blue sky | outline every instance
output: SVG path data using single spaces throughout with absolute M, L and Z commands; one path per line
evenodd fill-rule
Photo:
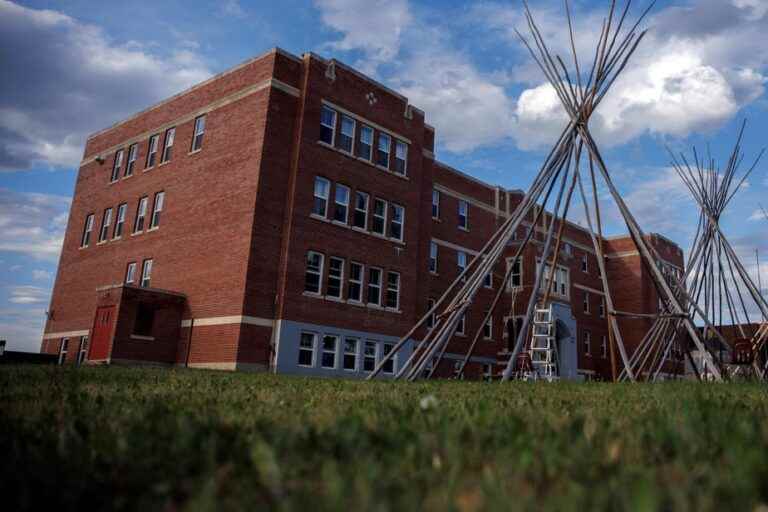
M 437 158 L 483 180 L 506 187 L 526 189 L 562 125 L 563 113 L 539 73 L 513 36 L 513 26 L 523 28 L 519 1 L 287 0 L 273 2 L 165 0 L 161 2 L 32 1 L 17 3 L 0 0 L 0 239 L 0 335 L 14 349 L 37 351 L 77 170 L 86 135 L 276 45 L 297 54 L 311 51 L 349 63 L 406 95 L 437 129 Z M 766 144 L 768 109 L 765 86 L 768 69 L 768 0 L 660 0 L 647 24 L 651 30 L 628 68 L 590 124 L 617 183 L 644 229 L 663 233 L 687 249 L 695 228 L 696 209 L 679 179 L 671 172 L 664 144 L 680 151 L 709 143 L 714 156 L 725 161 L 742 118 L 750 122 L 743 148 L 749 160 Z M 768 160 L 755 172 L 722 223 L 754 275 L 754 249 L 759 247 L 768 262 L 767 223 L 757 205 L 768 205 Z M 596 38 L 607 1 L 574 0 L 578 48 L 588 53 Z M 567 43 L 560 0 L 531 1 L 546 40 L 562 53 Z M 624 232 L 616 211 L 606 205 L 610 233 Z M 768 265 L 762 265 L 763 282 L 768 281 Z

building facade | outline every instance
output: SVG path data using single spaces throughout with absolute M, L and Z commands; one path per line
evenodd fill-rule
M 489 185 L 435 160 L 435 131 L 408 99 L 337 61 L 309 54 L 298 57 L 276 48 L 89 137 L 81 164 L 40 352 L 57 354 L 61 362 L 152 363 L 206 368 L 268 370 L 293 374 L 362 377 L 368 373 L 455 279 L 519 203 L 524 192 Z M 532 284 L 545 230 L 532 215 L 513 241 L 448 348 L 436 375 L 451 376 L 475 333 L 482 328 L 482 338 L 466 371 L 467 377 L 489 376 L 504 366 Z M 552 291 L 564 377 L 609 378 L 610 365 L 602 287 L 590 234 L 579 226 L 567 222 Z M 655 312 L 658 298 L 633 242 L 627 237 L 603 239 L 617 310 Z M 672 269 L 683 269 L 682 250 L 658 234 L 648 238 Z M 649 321 L 621 319 L 627 345 L 640 343 Z M 395 374 L 424 334 L 422 330 L 384 369 L 384 376 Z M 501 281 L 527 230 L 534 233 L 508 284 Z M 482 327 L 483 304 L 489 305 L 499 286 L 507 288 L 490 324 Z

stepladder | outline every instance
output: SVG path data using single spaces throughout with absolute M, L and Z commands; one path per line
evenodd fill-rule
M 532 378 L 550 381 L 557 380 L 559 376 L 557 345 L 555 320 L 552 313 L 552 305 L 545 307 L 540 307 L 535 310 L 532 328 L 532 335 L 530 345 L 530 352 L 531 366 L 534 374 Z

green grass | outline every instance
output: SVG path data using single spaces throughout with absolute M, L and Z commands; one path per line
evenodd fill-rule
M 0 366 L 0 482 L 5 510 L 28 510 L 53 501 L 57 510 L 214 510 L 255 508 L 297 510 L 563 510 L 608 509 L 753 510 L 768 503 L 768 391 L 757 385 L 674 383 L 653 385 L 481 383 L 477 382 L 375 383 L 182 370 Z

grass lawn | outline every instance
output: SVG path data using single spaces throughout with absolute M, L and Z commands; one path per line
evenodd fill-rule
M 767 510 L 768 496 L 768 389 L 760 385 L 673 383 L 652 385 L 484 383 L 479 382 L 375 383 L 187 370 L 0 366 L 0 481 L 5 511 L 41 509 L 43 504 L 59 503 L 54 510 L 211 510 L 234 509 L 339 510 L 577 510 L 594 509 Z

